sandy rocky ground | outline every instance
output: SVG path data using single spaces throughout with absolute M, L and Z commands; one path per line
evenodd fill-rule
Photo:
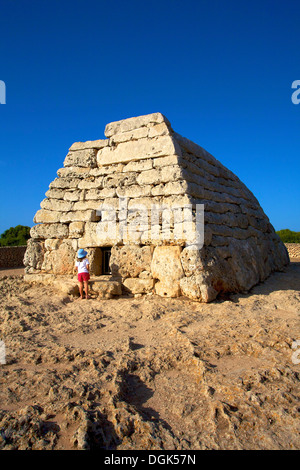
M 6 344 L 6 364 L 0 366 L 0 449 L 131 449 L 180 449 L 300 449 L 299 392 L 300 365 L 292 361 L 292 342 L 300 339 L 300 260 L 296 260 L 283 272 L 275 273 L 263 284 L 257 286 L 248 294 L 227 296 L 209 304 L 193 302 L 184 298 L 168 299 L 152 296 L 106 300 L 77 300 L 40 285 L 30 287 L 15 272 L 0 276 L 0 337 Z

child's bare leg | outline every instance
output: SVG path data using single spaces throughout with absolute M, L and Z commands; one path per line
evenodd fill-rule
M 84 281 L 85 294 L 86 298 L 87 300 L 88 298 L 88 281 Z
M 79 286 L 80 298 L 83 299 L 83 282 L 79 282 Z

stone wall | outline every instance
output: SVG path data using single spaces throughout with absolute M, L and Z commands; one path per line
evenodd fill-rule
M 0 269 L 6 268 L 21 267 L 23 266 L 23 261 L 26 249 L 26 246 L 17 246 L 15 247 L 0 247 Z
M 285 245 L 288 251 L 290 259 L 291 258 L 300 258 L 300 243 L 285 243 Z

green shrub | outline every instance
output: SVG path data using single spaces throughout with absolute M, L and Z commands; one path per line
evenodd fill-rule
M 300 243 L 300 232 L 295 232 L 288 229 L 284 229 L 276 232 L 284 243 Z
M 27 241 L 30 237 L 30 227 L 19 225 L 15 227 L 11 227 L 5 231 L 4 231 L 0 237 L 0 246 L 15 246 L 26 245 Z

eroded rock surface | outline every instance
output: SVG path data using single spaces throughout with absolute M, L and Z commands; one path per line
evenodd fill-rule
M 20 449 L 149 449 L 299 449 L 299 364 L 295 362 L 294 342 L 300 339 L 299 316 L 300 266 L 293 262 L 285 273 L 275 273 L 248 294 L 235 294 L 208 304 L 189 301 L 183 298 L 167 299 L 152 294 L 137 298 L 121 298 L 81 301 L 42 285 L 30 286 L 21 278 L 0 277 L 0 337 L 6 344 L 6 364 L 0 365 L 0 448 L 5 450 Z M 141 280 L 149 279 L 148 271 L 141 273 Z

